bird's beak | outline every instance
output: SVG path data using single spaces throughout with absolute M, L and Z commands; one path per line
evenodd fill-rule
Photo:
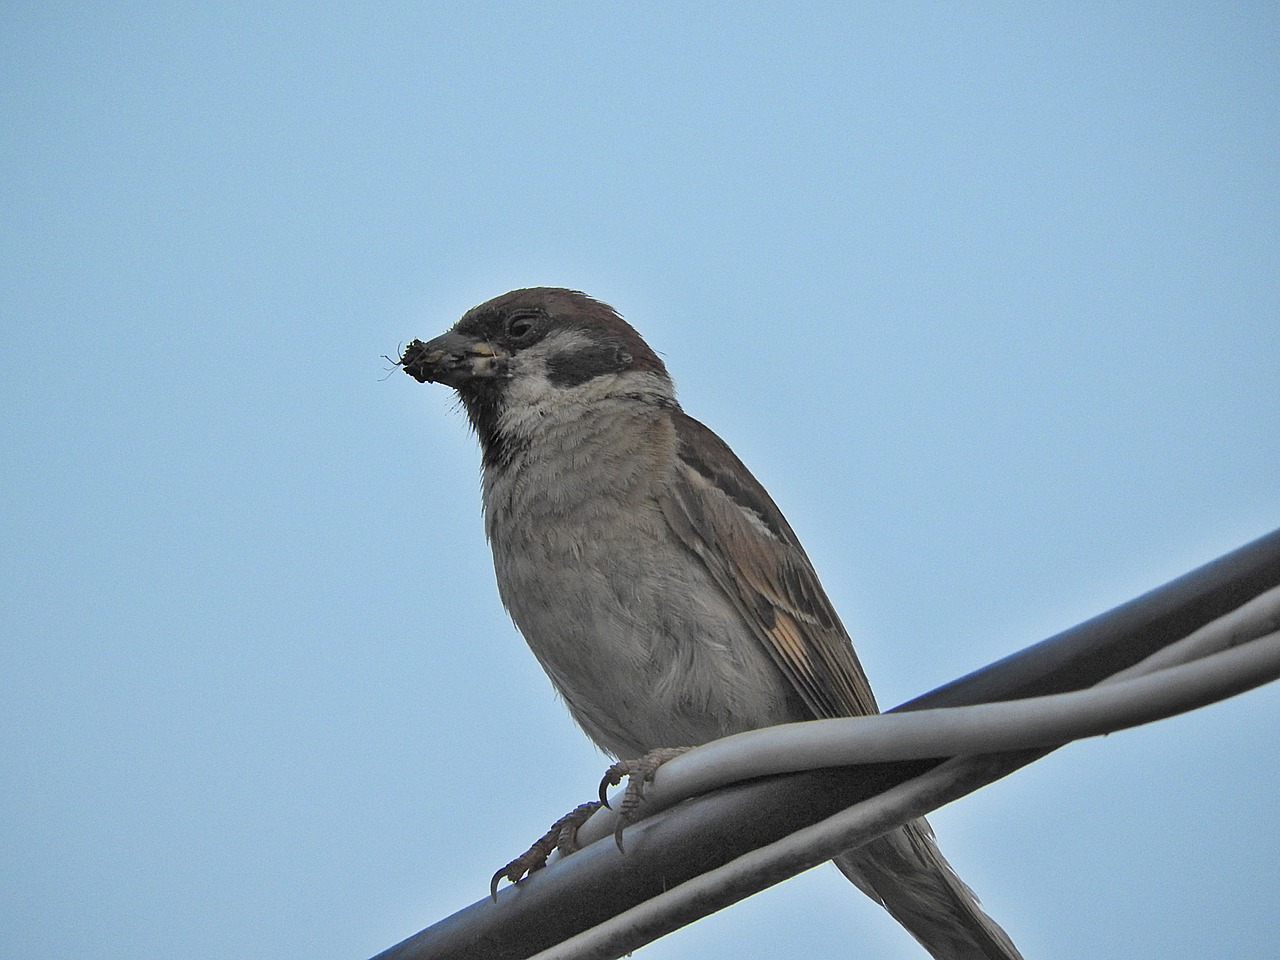
M 452 330 L 428 342 L 413 340 L 406 348 L 399 361 L 405 372 L 421 383 L 432 382 L 443 383 L 456 389 L 469 381 L 480 378 L 494 378 L 504 374 L 509 353 L 491 343 Z

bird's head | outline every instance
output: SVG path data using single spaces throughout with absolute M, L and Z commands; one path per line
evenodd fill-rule
M 661 359 L 613 308 L 582 293 L 562 288 L 539 287 L 514 290 L 469 310 L 449 331 L 427 342 L 412 340 L 398 362 L 417 381 L 444 383 L 456 390 L 483 445 L 487 462 L 498 453 L 504 439 L 550 414 L 588 413 L 591 405 L 610 398 L 629 397 L 661 405 L 675 404 L 671 380 Z

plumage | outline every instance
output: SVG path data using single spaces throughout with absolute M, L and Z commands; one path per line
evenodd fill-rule
M 601 748 L 618 758 L 634 758 L 659 748 L 694 745 L 748 729 L 798 720 L 875 713 L 878 707 L 853 645 L 794 532 L 765 490 L 717 435 L 681 410 L 663 362 L 612 308 L 583 294 L 559 288 L 530 288 L 505 294 L 467 312 L 452 330 L 428 343 L 412 342 L 400 362 L 419 381 L 443 382 L 457 390 L 482 446 L 484 518 L 502 601 L 578 723 Z M 1021 956 L 943 859 L 922 819 L 837 859 L 837 865 L 860 889 L 884 905 L 936 958 L 1014 958 Z
M 767 493 L 718 436 L 697 421 L 680 412 L 673 418 L 680 441 L 677 470 L 682 481 L 659 492 L 661 506 L 672 531 L 704 563 L 722 589 L 735 601 L 742 617 L 802 697 L 812 714 L 805 719 L 858 715 L 878 712 L 873 694 L 852 645 L 795 534 Z

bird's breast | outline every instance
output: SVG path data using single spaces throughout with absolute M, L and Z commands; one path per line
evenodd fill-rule
M 530 445 L 524 457 L 485 477 L 486 522 L 500 595 L 520 631 L 577 720 L 600 747 L 616 756 L 633 756 L 658 747 L 693 745 L 737 731 L 803 717 L 793 691 L 750 631 L 737 608 L 698 559 L 671 533 L 660 505 L 666 486 L 676 481 L 673 447 L 665 460 L 660 425 L 647 438 L 641 428 L 630 433 L 631 444 L 592 443 L 590 435 L 561 439 L 571 450 Z

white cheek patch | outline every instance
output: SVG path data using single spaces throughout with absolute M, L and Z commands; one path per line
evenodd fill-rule
M 575 349 L 588 347 L 594 342 L 581 333 L 573 330 L 562 330 L 551 334 L 535 346 L 519 352 L 508 362 L 509 380 L 507 394 L 509 407 L 533 405 L 553 399 L 558 401 L 564 398 L 566 391 L 552 383 L 548 374 L 548 362 L 550 358 Z
M 508 436 L 524 436 L 539 428 L 552 412 L 573 401 L 571 393 L 552 383 L 547 368 L 548 359 L 574 347 L 590 345 L 588 339 L 577 331 L 566 330 L 553 333 L 535 346 L 518 352 L 508 362 L 508 374 L 503 405 L 499 417 L 499 430 Z
M 612 396 L 622 395 L 651 395 L 662 401 L 674 399 L 671 385 L 667 379 L 648 372 L 640 373 L 626 370 L 594 377 L 586 382 L 569 386 L 553 382 L 548 372 L 548 361 L 565 353 L 597 346 L 598 341 L 579 331 L 567 329 L 555 332 L 533 347 L 518 352 L 506 363 L 509 377 L 506 382 L 505 401 L 499 417 L 500 430 L 510 435 L 525 435 L 550 421 L 571 419 L 582 414 L 589 405 Z

